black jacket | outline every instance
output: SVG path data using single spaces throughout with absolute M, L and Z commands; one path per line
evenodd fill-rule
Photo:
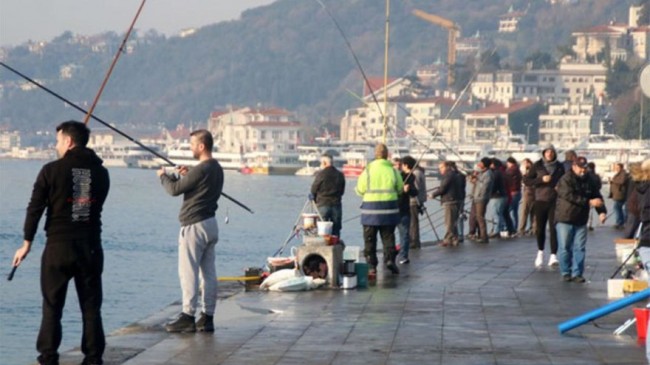
M 557 198 L 557 194 L 555 188 L 561 178 L 565 173 L 563 165 L 556 160 L 557 165 L 551 177 L 551 181 L 547 183 L 543 182 L 542 179 L 544 175 L 550 175 L 544 164 L 544 159 L 542 158 L 533 164 L 528 173 L 523 177 L 524 184 L 535 189 L 535 201 L 552 202 Z
M 410 215 L 410 199 L 413 197 L 417 197 L 419 192 L 415 185 L 415 177 L 413 174 L 409 174 L 402 172 L 401 176 L 404 182 L 404 185 L 409 185 L 409 190 L 406 194 L 402 192 L 399 196 L 398 201 L 400 216 Z
M 583 177 L 577 176 L 571 169 L 559 181 L 557 187 L 557 200 L 555 212 L 555 221 L 579 226 L 586 225 L 588 221 L 590 207 L 589 200 L 597 198 L 602 198 L 598 187 L 586 172 Z M 606 209 L 604 205 L 596 209 L 598 213 L 607 213 Z
M 77 237 L 90 234 L 99 236 L 101 229 L 101 214 L 104 202 L 108 194 L 110 184 L 108 170 L 102 165 L 103 161 L 97 156 L 93 150 L 83 147 L 76 147 L 66 152 L 62 158 L 44 165 L 35 181 L 24 224 L 24 240 L 33 241 L 41 216 L 47 207 L 47 214 L 44 228 L 48 237 Z
M 627 203 L 629 210 L 628 224 L 626 228 L 627 233 L 626 237 L 631 238 L 635 237 L 639 224 L 642 224 L 639 246 L 646 247 L 650 247 L 650 169 L 643 170 L 639 168 L 631 172 L 630 176 L 632 181 L 630 188 L 630 193 L 628 197 Z
M 317 206 L 322 206 L 341 205 L 341 199 L 345 191 L 345 178 L 342 172 L 341 172 L 332 166 L 328 166 L 317 174 L 311 188 L 311 193 L 314 197 Z
M 442 177 L 440 185 L 433 194 L 433 198 L 440 196 L 441 198 L 441 203 L 449 203 L 457 201 L 460 201 L 462 196 L 460 183 L 458 185 L 458 179 L 456 175 L 458 173 L 452 170 L 448 170 Z

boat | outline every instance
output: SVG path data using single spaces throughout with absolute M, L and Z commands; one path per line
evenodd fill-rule
M 303 165 L 298 159 L 298 153 L 294 151 L 256 151 L 254 152 L 249 152 L 244 154 L 243 159 L 243 164 L 238 170 L 243 174 L 283 175 L 294 175 Z
M 339 169 L 341 169 L 347 161 L 341 156 L 345 149 L 345 145 L 297 145 L 298 159 L 301 163 L 305 163 L 303 167 L 296 171 L 295 175 L 304 176 L 312 176 L 320 171 L 320 159 L 323 154 L 327 154 L 332 156 L 334 166 Z
M 152 160 L 152 155 L 150 151 L 138 145 L 125 141 L 119 141 L 114 143 L 97 145 L 91 147 L 103 161 L 104 166 L 109 167 L 139 167 L 142 161 Z M 154 151 L 159 150 L 158 146 L 148 146 L 146 147 Z
M 650 141 L 646 140 L 625 140 L 618 135 L 612 134 L 598 133 L 600 134 L 592 134 L 582 140 L 573 148 L 579 156 L 585 156 L 587 160 L 594 163 L 596 167 L 596 171 L 606 183 L 614 174 L 613 167 L 613 163 L 622 163 L 627 166 L 632 163 L 638 162 L 642 162 L 650 156 Z
M 342 152 L 341 157 L 346 161 L 342 167 L 342 172 L 346 178 L 355 178 L 361 175 L 365 167 L 374 157 L 374 147 L 371 145 L 350 145 L 346 151 Z
M 167 156 L 175 165 L 184 166 L 196 166 L 200 161 L 194 158 L 189 142 L 182 142 L 167 149 Z M 239 170 L 243 164 L 243 156 L 238 153 L 219 152 L 217 146 L 213 147 L 212 157 L 218 160 L 224 170 Z

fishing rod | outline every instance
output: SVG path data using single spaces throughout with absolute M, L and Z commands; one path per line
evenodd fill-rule
M 13 266 L 12 269 L 7 278 L 8 281 L 11 281 L 13 278 L 16 271 L 18 267 L 19 266 Z
M 123 39 L 121 44 L 117 51 L 111 64 L 94 100 L 84 118 L 83 123 L 87 125 L 92 114 L 100 98 L 107 83 L 118 60 L 122 53 L 135 24 L 145 4 L 146 0 L 142 0 L 140 7 L 139 7 L 135 16 Z
M 0 65 L 21 77 L 55 97 L 83 113 L 88 113 L 86 110 L 80 107 L 68 99 L 60 95 L 41 84 L 4 63 L 5 62 L 0 61 Z M 177 167 L 178 166 L 166 157 L 135 139 L 92 114 L 91 113 L 91 118 L 112 130 L 142 148 L 158 157 L 173 167 Z M 221 195 L 252 214 L 255 213 L 248 207 L 234 198 L 222 191 Z

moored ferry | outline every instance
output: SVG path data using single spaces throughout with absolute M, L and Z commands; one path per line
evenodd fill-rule
M 282 175 L 293 175 L 304 165 L 299 161 L 297 152 L 289 151 L 257 151 L 244 154 L 243 163 L 239 171 L 244 174 Z

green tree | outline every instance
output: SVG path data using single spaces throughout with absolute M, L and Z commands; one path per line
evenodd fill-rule
M 617 60 L 612 67 L 608 67 L 607 74 L 606 91 L 608 96 L 614 100 L 623 94 L 636 84 L 636 73 L 624 62 L 620 60 Z
M 552 55 L 546 52 L 536 51 L 525 59 L 526 63 L 532 64 L 532 69 L 557 69 L 557 62 L 553 59 Z

